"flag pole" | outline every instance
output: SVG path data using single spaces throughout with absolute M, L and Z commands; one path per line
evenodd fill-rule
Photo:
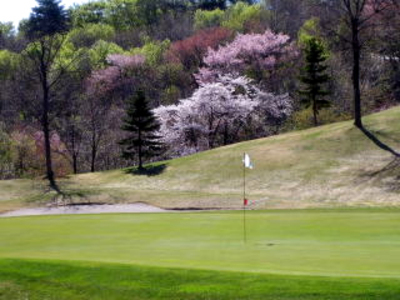
M 243 239 L 244 243 L 247 243 L 246 223 L 246 165 L 245 163 L 246 155 L 244 152 L 243 159 L 243 199 Z

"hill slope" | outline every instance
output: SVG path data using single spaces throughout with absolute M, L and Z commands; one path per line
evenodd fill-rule
M 61 181 L 62 188 L 73 196 L 73 201 L 120 202 L 134 202 L 141 201 L 168 208 L 197 207 L 239 208 L 242 203 L 243 173 L 241 159 L 243 152 L 249 153 L 255 164 L 255 169 L 247 172 L 247 188 L 250 200 L 256 200 L 253 208 L 289 208 L 345 206 L 391 206 L 400 204 L 400 163 L 389 154 L 379 149 L 349 122 L 341 122 L 325 126 L 237 144 L 190 156 L 160 163 L 153 166 L 150 174 L 135 174 L 134 170 L 120 170 L 73 176 Z M 45 182 L 24 180 L 0 181 L 0 211 L 28 205 L 36 205 L 52 196 L 44 193 Z M 400 149 L 400 106 L 389 110 L 368 116 L 364 120 L 366 127 L 382 140 L 395 148 Z

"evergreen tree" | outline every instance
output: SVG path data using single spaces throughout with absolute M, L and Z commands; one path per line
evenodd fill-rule
M 160 141 L 160 136 L 156 134 L 160 128 L 160 124 L 149 107 L 144 92 L 139 90 L 134 97 L 129 99 L 126 114 L 122 128 L 125 131 L 129 132 L 129 136 L 121 141 L 120 144 L 124 147 L 123 152 L 123 157 L 126 159 L 134 159 L 137 154 L 139 163 L 139 170 L 144 170 L 143 163 L 144 158 L 149 158 L 160 154 L 162 149 L 162 144 Z
M 52 36 L 56 34 L 67 32 L 69 28 L 69 18 L 68 13 L 60 3 L 60 0 L 37 0 L 38 6 L 33 8 L 29 19 L 26 25 L 26 32 L 29 38 L 34 39 L 41 38 L 47 36 Z
M 299 92 L 302 97 L 302 102 L 308 107 L 312 106 L 314 121 L 314 125 L 318 126 L 318 119 L 317 117 L 320 109 L 326 107 L 330 107 L 330 102 L 325 99 L 325 96 L 330 93 L 324 89 L 324 85 L 329 81 L 329 76 L 326 74 L 327 66 L 324 64 L 327 58 L 323 44 L 316 38 L 312 36 L 306 43 L 305 50 L 305 65 L 302 70 L 302 74 L 300 77 L 301 82 L 304 84 L 305 88 Z

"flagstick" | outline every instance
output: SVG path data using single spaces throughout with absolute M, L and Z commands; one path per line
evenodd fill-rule
M 246 166 L 244 162 L 243 164 L 243 239 L 244 243 L 247 243 L 246 224 L 246 186 Z M 245 159 L 245 155 L 247 154 L 244 154 L 244 161 Z

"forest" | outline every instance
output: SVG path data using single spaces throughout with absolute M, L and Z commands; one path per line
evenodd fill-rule
M 344 120 L 354 120 L 354 124 L 368 135 L 368 131 L 363 127 L 362 116 L 400 104 L 400 9 L 396 0 L 267 0 L 263 1 L 191 0 L 99 0 L 64 8 L 58 1 L 39 0 L 30 18 L 22 21 L 16 29 L 11 23 L 0 23 L 0 179 L 47 177 L 52 185 L 55 178 L 72 174 L 115 169 L 139 164 L 136 145 L 128 135 L 135 125 L 127 119 L 136 115 L 130 110 L 141 101 L 148 116 L 149 142 L 141 144 L 147 154 L 143 158 L 145 163 L 174 158 L 239 142 Z M 156 143 L 159 151 L 149 151 Z M 391 149 L 374 141 L 385 150 Z

